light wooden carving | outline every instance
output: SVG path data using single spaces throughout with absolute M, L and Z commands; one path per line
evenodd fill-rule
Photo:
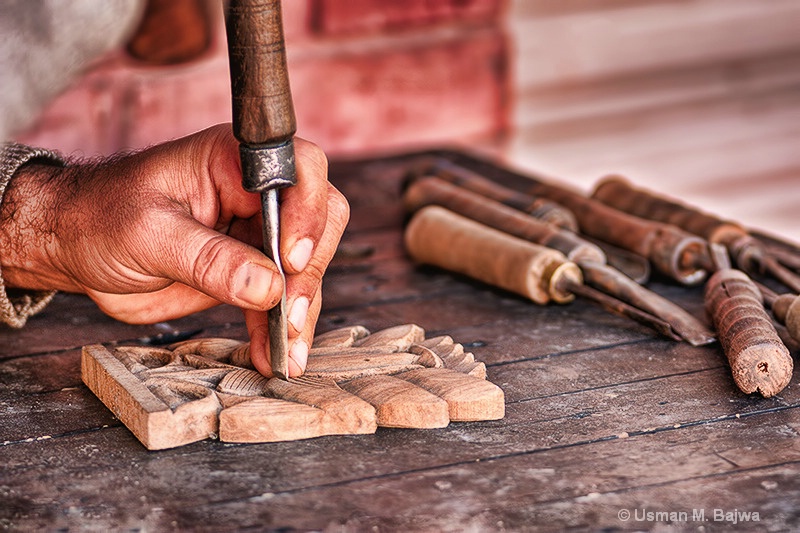
M 372 333 L 361 326 L 342 328 L 316 336 L 304 376 L 286 381 L 275 378 L 269 379 L 254 371 L 249 359 L 249 344 L 238 340 L 217 338 L 188 340 L 165 348 L 122 346 L 110 350 L 100 345 L 85 346 L 82 355 L 82 380 L 149 450 L 175 447 L 212 437 L 227 442 L 275 442 L 339 434 L 368 434 L 380 427 L 429 429 L 446 427 L 450 421 L 494 420 L 504 417 L 504 395 L 500 388 L 486 380 L 486 366 L 447 335 L 426 339 L 424 329 L 409 323 Z

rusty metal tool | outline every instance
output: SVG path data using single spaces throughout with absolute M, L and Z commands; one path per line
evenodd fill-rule
M 721 269 L 713 274 L 706 285 L 704 296 L 706 309 L 716 328 L 720 342 L 729 362 L 734 380 L 739 388 L 746 393 L 758 392 L 765 397 L 771 397 L 783 390 L 792 378 L 793 361 L 789 351 L 781 340 L 769 316 L 764 308 L 762 295 L 759 289 L 746 273 L 733 269 Z
M 657 270 L 684 285 L 697 285 L 706 279 L 710 265 L 707 244 L 704 240 L 677 227 L 647 220 L 627 214 L 567 189 L 538 180 L 526 180 L 525 190 L 510 189 L 480 176 L 451 165 L 451 168 L 435 166 L 429 173 L 480 194 L 492 191 L 492 198 L 513 194 L 518 198 L 544 198 L 568 209 L 576 218 L 580 231 L 586 235 L 647 258 Z M 507 202 L 502 203 L 517 208 Z
M 767 251 L 764 245 L 749 233 L 743 226 L 736 222 L 724 220 L 716 216 L 649 191 L 635 187 L 621 176 L 610 176 L 600 181 L 592 195 L 593 198 L 615 208 L 633 215 L 678 226 L 713 243 L 718 243 L 725 246 L 737 267 L 750 274 L 760 274 L 767 273 L 796 292 L 800 292 L 800 276 L 781 265 L 779 261 Z
M 411 258 L 420 263 L 427 264 L 464 275 L 523 296 L 542 306 L 550 302 L 567 303 L 580 296 L 598 303 L 607 310 L 642 323 L 674 340 L 682 340 L 666 321 L 584 284 L 581 269 L 561 252 L 524 240 L 462 216 L 440 206 L 430 205 L 421 208 L 411 217 L 404 234 L 405 247 Z
M 288 77 L 280 0 L 230 0 L 226 21 L 231 80 L 234 136 L 239 140 L 244 189 L 261 193 L 264 252 L 275 263 L 284 282 L 283 294 L 278 305 L 268 311 L 270 356 L 273 374 L 284 379 L 288 379 L 288 330 L 285 306 L 286 302 L 285 277 L 280 255 L 279 189 L 293 185 L 296 181 L 293 138 L 296 130 L 296 122 Z
M 660 318 L 674 330 L 673 339 L 675 334 L 696 347 L 716 341 L 715 336 L 702 322 L 674 303 L 643 287 L 607 264 L 606 257 L 601 249 L 572 232 L 551 225 L 468 190 L 436 177 L 427 176 L 415 179 L 408 184 L 404 194 L 405 207 L 410 212 L 415 212 L 429 205 L 439 205 L 470 219 L 519 238 L 560 251 L 581 269 L 585 283 L 594 287 L 603 293 Z

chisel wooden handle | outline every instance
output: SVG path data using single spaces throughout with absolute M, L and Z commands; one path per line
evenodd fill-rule
M 417 169 L 415 173 L 416 177 L 427 176 L 435 176 L 443 180 L 510 207 L 528 214 L 543 222 L 572 231 L 577 231 L 578 225 L 574 215 L 566 208 L 545 198 L 532 196 L 503 186 L 488 179 L 477 173 L 443 159 L 423 162 Z
M 678 226 L 689 232 L 702 237 L 709 242 L 723 245 L 728 251 L 737 267 L 749 273 L 767 273 L 796 292 L 800 291 L 800 276 L 781 265 L 775 258 L 770 256 L 762 242 L 755 238 L 742 226 L 735 222 L 722 219 L 716 216 L 649 191 L 635 188 L 622 177 L 612 176 L 601 181 L 595 189 L 593 197 L 608 205 L 637 216 Z
M 748 393 L 760 392 L 764 397 L 771 397 L 783 390 L 792 378 L 793 361 L 787 348 L 781 341 L 776 330 L 764 308 L 761 292 L 745 273 L 735 269 L 724 269 L 716 272 L 708 281 L 705 292 L 705 306 L 716 328 L 719 340 L 728 359 L 735 382 L 742 391 Z
M 606 264 L 606 254 L 597 246 L 581 238 L 572 232 L 542 221 L 532 216 L 437 177 L 425 176 L 416 179 L 408 184 L 403 197 L 406 210 L 413 213 L 428 205 L 438 205 L 463 216 L 509 234 L 562 252 L 570 261 L 577 262 L 586 261 Z
M 545 304 L 551 301 L 562 303 L 571 301 L 575 296 L 563 288 L 572 285 L 579 285 L 583 282 L 580 269 L 560 252 L 525 241 L 471 220 L 438 206 L 429 206 L 421 209 L 413 216 L 406 228 L 404 238 L 407 251 L 415 261 L 453 271 L 524 296 L 539 304 Z
M 546 197 L 568 208 L 576 217 L 581 231 L 588 235 L 648 258 L 657 270 L 677 281 L 686 285 L 695 285 L 704 281 L 708 273 L 707 267 L 709 262 L 707 244 L 704 240 L 675 226 L 647 220 L 626 213 L 567 189 L 551 184 L 537 182 L 530 186 L 531 193 Z
M 248 145 L 274 145 L 289 141 L 296 131 L 296 121 L 292 100 L 287 69 L 280 0 L 230 0 L 226 23 L 230 65 L 233 111 L 233 132 L 239 141 Z
M 719 243 L 727 246 L 748 235 L 747 231 L 739 224 L 725 220 L 679 202 L 651 192 L 636 188 L 625 179 L 619 176 L 610 176 L 600 180 L 591 197 L 612 207 L 639 217 L 674 225 L 714 243 Z
M 778 321 L 786 326 L 789 333 L 793 339 L 800 341 L 800 296 L 789 294 L 784 294 L 777 297 L 772 304 L 772 311 Z

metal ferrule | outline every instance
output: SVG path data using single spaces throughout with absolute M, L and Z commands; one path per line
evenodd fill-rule
M 252 146 L 240 143 L 240 154 L 242 165 L 242 182 L 244 189 L 250 192 L 260 192 L 292 186 L 297 182 L 293 140 L 281 144 L 265 146 Z

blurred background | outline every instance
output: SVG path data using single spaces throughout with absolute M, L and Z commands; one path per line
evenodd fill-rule
M 777 235 L 800 241 L 796 203 L 800 197 L 800 2 L 793 0 L 352 0 L 285 0 L 283 4 L 290 77 L 298 121 L 298 134 L 319 144 L 332 158 L 377 156 L 436 147 L 453 147 L 491 157 L 515 169 L 567 183 L 587 193 L 601 176 L 617 172 L 640 184 Z M 20 141 L 85 156 L 139 148 L 230 120 L 231 106 L 222 6 L 213 0 L 154 0 L 132 41 L 92 63 L 81 78 L 58 96 L 33 125 L 14 135 Z M 178 51 L 171 56 L 158 55 L 166 46 Z

